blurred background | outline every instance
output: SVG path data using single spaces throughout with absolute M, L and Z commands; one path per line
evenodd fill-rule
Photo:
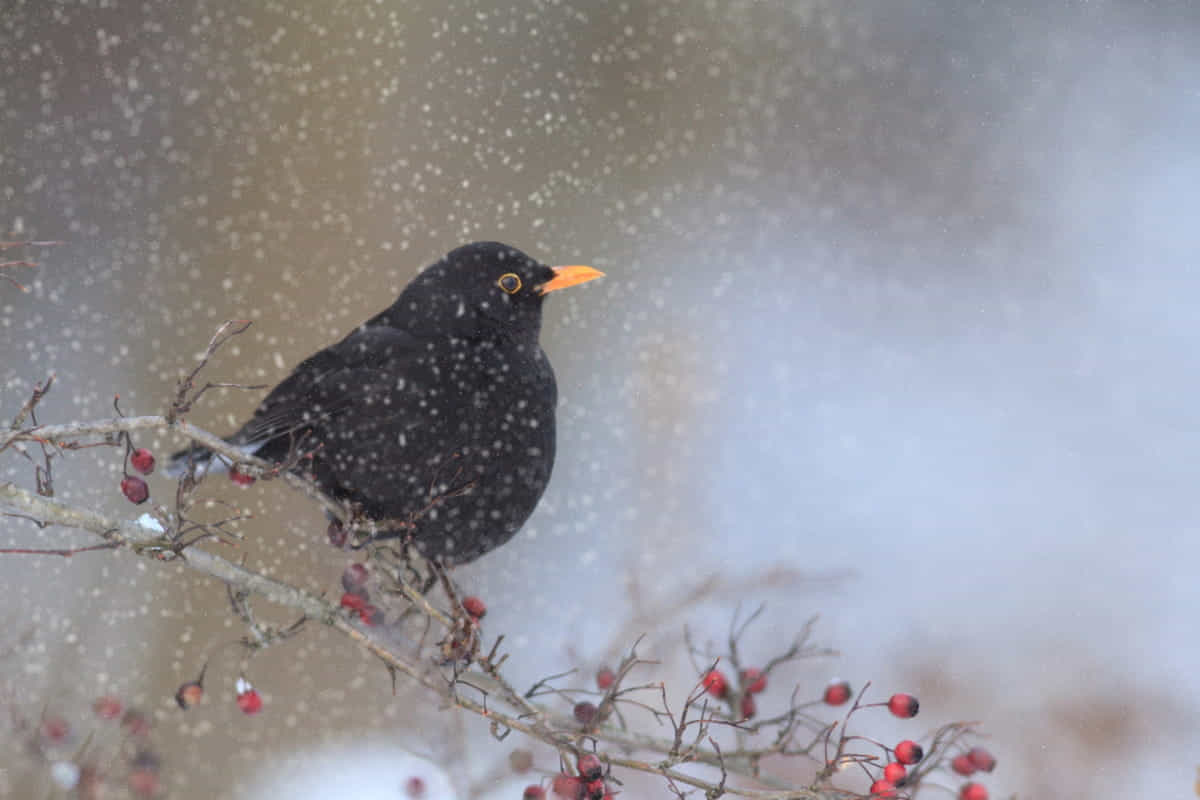
M 15 415 L 35 382 L 58 375 L 39 418 L 58 422 L 109 417 L 115 393 L 127 414 L 159 413 L 221 320 L 249 317 L 256 324 L 211 364 L 209 379 L 269 384 L 388 304 L 420 267 L 470 239 L 502 239 L 549 263 L 592 263 L 609 277 L 549 301 L 543 341 L 560 377 L 559 455 L 553 482 L 536 516 L 510 545 L 455 574 L 489 602 L 488 634 L 505 633 L 519 680 L 612 660 L 643 630 L 658 634 L 646 647 L 680 687 L 695 677 L 679 654 L 682 625 L 719 643 L 735 606 L 767 605 L 743 652 L 763 662 L 814 613 L 818 640 L 842 655 L 802 665 L 792 676 L 812 698 L 832 675 L 921 696 L 919 720 L 864 719 L 858 731 L 886 741 L 956 719 L 980 720 L 1001 765 L 986 781 L 995 797 L 1186 796 L 1200 760 L 1200 591 L 1195 490 L 1200 153 L 1200 7 L 1193 2 L 884 0 L 873 2 L 626 2 L 117 3 L 2 0 L 0 35 L 0 238 L 63 240 L 56 248 L 12 251 L 41 263 L 14 275 L 31 291 L 0 282 L 0 417 Z M 461 796 L 517 797 L 527 781 L 504 770 L 515 739 L 496 744 L 479 723 L 392 688 L 382 667 L 318 626 L 244 663 L 223 588 L 178 567 L 107 554 L 0 558 L 6 613 L 0 641 L 5 702 L 35 719 L 49 705 L 86 725 L 92 697 L 112 692 L 150 713 L 171 797 L 263 797 L 331 745 L 351 764 L 359 743 L 408 749 L 451 771 Z M 316 591 L 332 592 L 348 557 L 329 549 L 318 510 L 275 483 L 242 490 L 214 480 L 207 496 L 256 514 L 234 559 Z M 109 450 L 70 455 L 57 462 L 58 498 L 116 515 L 135 514 L 118 492 L 120 460 Z M 261 393 L 232 391 L 209 396 L 190 420 L 223 433 L 251 412 Z M 85 536 L 0 518 L 0 546 L 87 544 Z M 48 791 L 34 764 L 17 758 L 0 773 L 0 794 Z M 170 698 L 209 659 L 209 701 L 184 715 Z M 264 714 L 245 718 L 228 699 L 242 669 L 266 697 Z M 5 453 L 0 479 L 32 484 L 29 463 Z M 672 606 L 711 573 L 727 581 L 697 602 Z M 661 796 L 661 782 L 632 782 L 629 796 Z M 763 576 L 783 566 L 809 577 L 770 583 Z M 167 503 L 172 485 L 152 475 L 153 498 Z M 163 456 L 181 441 L 140 439 Z M 786 703 L 789 687 L 781 684 L 761 702 Z

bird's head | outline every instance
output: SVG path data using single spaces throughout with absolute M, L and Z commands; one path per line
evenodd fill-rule
M 396 313 L 388 321 L 417 335 L 446 335 L 465 338 L 485 338 L 501 335 L 537 337 L 540 330 L 543 300 L 548 293 L 600 277 L 604 274 L 587 266 L 552 267 L 542 264 L 514 247 L 496 242 L 477 242 L 457 248 L 421 272 L 405 289 L 393 307 Z

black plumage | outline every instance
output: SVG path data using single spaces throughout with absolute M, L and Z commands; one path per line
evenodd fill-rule
M 253 417 L 228 441 L 263 459 L 281 461 L 298 447 L 315 454 L 296 469 L 310 472 L 325 493 L 354 505 L 365 519 L 385 521 L 386 535 L 410 538 L 425 555 L 450 565 L 470 561 L 509 540 L 530 516 L 548 483 L 555 458 L 555 410 L 557 395 L 554 373 L 539 340 L 545 294 L 602 275 L 589 267 L 548 267 L 512 247 L 494 242 L 479 242 L 457 248 L 416 276 L 394 303 L 339 342 L 307 358 L 265 398 Z M 174 455 L 176 471 L 189 460 L 209 460 L 211 452 L 195 448 Z

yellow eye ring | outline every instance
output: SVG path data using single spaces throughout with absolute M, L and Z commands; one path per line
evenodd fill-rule
M 520 277 L 514 273 L 506 273 L 498 279 L 497 284 L 503 291 L 510 295 L 514 294 L 521 289 L 522 283 Z

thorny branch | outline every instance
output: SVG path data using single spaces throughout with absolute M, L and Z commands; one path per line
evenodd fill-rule
M 795 690 L 785 714 L 751 723 L 737 717 L 707 696 L 703 680 L 691 688 L 677 716 L 672 710 L 663 682 L 630 684 L 633 672 L 658 663 L 637 656 L 637 641 L 622 658 L 611 685 L 601 693 L 594 718 L 584 723 L 539 701 L 556 699 L 570 702 L 589 691 L 554 686 L 571 672 L 541 679 L 522 694 L 503 675 L 502 635 L 484 654 L 477 620 L 470 620 L 459 605 L 452 582 L 434 566 L 431 578 L 419 589 L 410 582 L 411 566 L 406 554 L 381 543 L 370 548 L 371 562 L 388 578 L 391 592 L 408 600 L 412 612 L 446 630 L 439 659 L 430 659 L 427 651 L 404 652 L 372 626 L 361 626 L 329 601 L 194 546 L 213 537 L 239 537 L 229 526 L 241 516 L 205 523 L 191 521 L 185 514 L 198 481 L 193 468 L 179 481 L 174 514 L 161 509 L 135 520 L 119 519 L 54 501 L 50 472 L 51 458 L 86 447 L 124 445 L 128 453 L 133 432 L 173 430 L 260 478 L 280 478 L 311 497 L 351 531 L 371 533 L 375 529 L 293 470 L 294 462 L 278 464 L 255 458 L 181 418 L 209 388 L 235 385 L 207 382 L 197 388 L 198 375 L 222 344 L 250 327 L 246 321 L 225 323 L 213 337 L 195 369 L 182 379 L 167 414 L 117 418 L 55 425 L 40 424 L 35 411 L 53 383 L 53 375 L 35 388 L 6 431 L 0 432 L 0 454 L 10 448 L 30 459 L 26 444 L 40 447 L 44 463 L 37 466 L 37 492 L 0 481 L 0 504 L 8 516 L 88 531 L 104 541 L 85 547 L 40 549 L 7 548 L 1 554 L 35 553 L 67 556 L 98 549 L 127 549 L 140 556 L 160 560 L 175 559 L 226 584 L 232 607 L 249 631 L 240 643 L 251 650 L 266 647 L 296 634 L 307 620 L 326 624 L 380 659 L 392 675 L 403 675 L 455 707 L 487 719 L 498 739 L 516 730 L 556 749 L 564 765 L 604 743 L 609 749 L 602 754 L 604 764 L 661 776 L 678 797 L 700 790 L 707 799 L 728 796 L 774 800 L 814 800 L 859 796 L 832 786 L 828 780 L 848 763 L 875 763 L 877 756 L 845 752 L 848 743 L 860 740 L 845 733 L 850 717 L 861 708 L 862 692 L 842 723 L 828 724 L 804 713 Z M 769 757 L 804 756 L 823 766 L 807 789 L 763 772 L 761 763 Z M 764 610 L 760 607 L 742 621 L 735 615 L 724 654 L 703 654 L 688 641 L 689 652 L 713 667 L 722 659 L 737 671 L 741 668 L 740 639 Z M 815 620 L 808 620 L 787 650 L 765 662 L 762 674 L 770 674 L 789 661 L 829 652 L 807 645 Z M 300 618 L 288 628 L 273 628 L 256 621 L 250 601 L 252 595 L 298 612 Z M 626 713 L 642 710 L 670 728 L 670 737 L 656 737 L 629 730 Z M 936 755 L 958 745 L 969 726 L 946 726 L 935 734 L 931 749 Z M 909 787 L 915 789 L 941 762 L 934 756 L 913 771 Z M 452 610 L 444 612 L 426 594 L 439 578 Z M 724 749 L 713 736 L 714 727 L 733 729 L 738 747 Z M 750 747 L 746 737 L 771 728 L 777 731 L 772 743 Z M 797 747 L 792 740 L 802 726 L 816 733 L 810 741 Z M 812 753 L 821 744 L 835 751 L 818 760 Z M 698 766 L 718 773 L 714 779 L 692 772 Z M 658 761 L 635 758 L 637 752 L 661 754 Z M 730 785 L 730 776 L 740 777 L 748 785 Z M 734 689 L 732 709 L 737 707 L 741 689 Z M 645 700 L 647 692 L 659 695 L 656 701 Z
M 376 656 L 393 672 L 404 675 L 442 698 L 448 704 L 488 719 L 492 724 L 536 738 L 564 753 L 581 752 L 586 741 L 602 742 L 618 750 L 665 753 L 666 760 L 648 761 L 610 751 L 603 756 L 610 765 L 655 774 L 678 785 L 703 790 L 708 797 L 730 796 L 771 800 L 806 800 L 855 796 L 831 787 L 797 788 L 759 772 L 758 764 L 765 756 L 803 753 L 774 745 L 758 750 L 720 751 L 706 734 L 713 723 L 732 724 L 715 718 L 700 690 L 691 692 L 678 719 L 672 717 L 663 691 L 663 709 L 657 712 L 669 718 L 674 737 L 668 741 L 603 724 L 590 726 L 585 731 L 571 718 L 530 701 L 540 695 L 537 685 L 522 697 L 492 665 L 495 649 L 473 669 L 456 666 L 450 676 L 430 663 L 400 652 L 374 629 L 357 626 L 328 601 L 193 546 L 176 555 L 192 569 L 225 582 L 240 605 L 252 594 L 301 613 L 302 618 L 328 625 Z M 0 505 L 20 510 L 22 514 L 47 523 L 86 530 L 104 538 L 106 547 L 127 547 L 142 554 L 161 558 L 161 534 L 155 525 L 140 521 L 114 519 L 90 510 L 74 508 L 8 483 L 0 483 Z M 679 769 L 686 762 L 714 767 L 723 775 L 717 783 Z M 265 633 L 258 629 L 251 644 L 262 647 L 295 631 Z M 730 785 L 724 781 L 732 774 L 775 789 L 762 790 Z M 626 691 L 617 680 L 601 702 L 621 703 Z M 619 672 L 623 680 L 635 666 L 650 664 L 631 652 Z M 684 740 L 685 730 L 693 725 L 699 729 L 695 739 Z M 132 430 L 146 429 L 138 418 L 127 418 Z M 75 425 L 71 431 L 103 427 Z M 433 608 L 427 598 L 419 597 L 425 607 Z M 439 616 L 448 620 L 453 616 L 440 611 Z

